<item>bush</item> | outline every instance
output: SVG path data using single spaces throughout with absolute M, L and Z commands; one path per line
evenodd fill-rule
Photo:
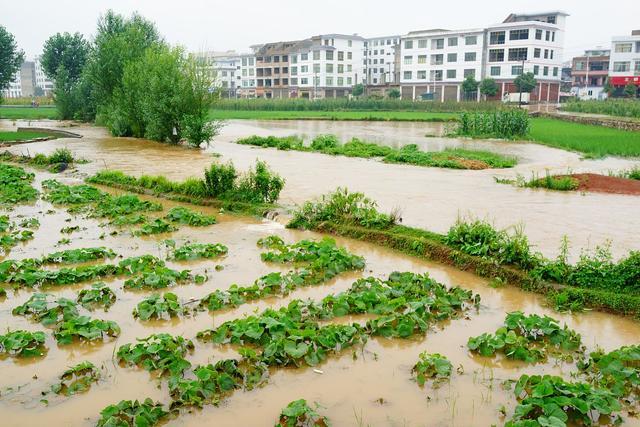
M 489 137 L 510 139 L 518 137 L 524 137 L 528 134 L 530 129 L 528 112 L 518 109 L 516 110 L 503 110 L 492 112 L 473 112 L 475 113 L 463 112 L 460 116 L 460 122 L 455 134 L 460 136 L 481 137 Z
M 205 178 L 204 183 L 206 194 L 211 197 L 219 197 L 223 195 L 227 192 L 233 190 L 235 186 L 235 181 L 238 175 L 238 174 L 232 162 L 225 164 L 212 164 L 208 170 L 205 170 Z
M 311 149 L 314 150 L 320 151 L 328 149 L 334 149 L 340 145 L 339 141 L 335 135 L 327 134 L 325 135 L 319 135 L 315 138 L 313 140 L 311 144 Z
M 266 203 L 273 203 L 277 201 L 280 193 L 284 186 L 285 181 L 281 177 L 270 170 L 265 162 L 257 161 L 254 169 L 249 171 L 246 175 L 242 177 L 238 185 L 237 192 L 240 200 L 249 202 Z

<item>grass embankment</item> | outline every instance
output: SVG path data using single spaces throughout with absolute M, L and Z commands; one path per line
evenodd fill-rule
M 58 119 L 58 113 L 56 107 L 38 107 L 36 108 L 28 106 L 22 107 L 4 107 L 0 106 L 0 119 L 24 119 L 28 120 L 47 119 Z
M 514 235 L 495 229 L 489 224 L 477 221 L 470 223 L 458 222 L 444 235 L 404 226 L 397 225 L 394 215 L 377 212 L 375 203 L 360 193 L 350 193 L 341 189 L 315 202 L 307 202 L 296 212 L 288 227 L 312 229 L 336 234 L 382 245 L 416 256 L 444 263 L 492 279 L 494 285 L 513 284 L 525 290 L 545 294 L 556 309 L 577 311 L 585 307 L 627 315 L 640 316 L 640 252 L 632 252 L 624 259 L 614 262 L 607 247 L 597 248 L 591 253 L 583 253 L 576 264 L 569 264 L 567 260 L 568 243 L 564 240 L 559 256 L 553 260 L 545 258 L 531 249 L 526 236 L 518 232 Z
M 640 100 L 609 99 L 605 101 L 580 101 L 568 102 L 561 107 L 562 111 L 578 112 L 582 113 L 607 115 L 619 117 L 634 118 L 640 118 Z
M 399 149 L 367 142 L 354 138 L 342 145 L 335 135 L 320 135 L 313 139 L 309 146 L 305 145 L 302 139 L 296 136 L 282 137 L 271 136 L 267 137 L 253 136 L 235 141 L 239 144 L 308 152 L 315 152 L 330 155 L 365 158 L 380 158 L 384 163 L 407 164 L 420 166 L 464 169 L 511 168 L 517 163 L 517 159 L 486 151 L 452 148 L 441 151 L 430 152 L 420 151 L 415 144 L 409 144 Z
M 209 118 L 221 120 L 236 119 L 271 120 L 322 120 L 345 121 L 387 121 L 442 122 L 455 121 L 458 113 L 442 112 L 398 111 L 270 111 L 228 110 L 212 109 L 209 113 Z
M 9 131 L 0 131 L 0 142 L 18 142 L 31 140 L 39 138 L 50 138 L 54 136 L 44 132 L 24 131 L 19 131 L 15 132 Z

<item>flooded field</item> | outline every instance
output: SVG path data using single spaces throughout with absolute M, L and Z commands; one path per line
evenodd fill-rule
M 599 160 L 582 160 L 579 154 L 529 143 L 511 143 L 496 141 L 462 140 L 426 136 L 439 134 L 445 125 L 438 123 L 305 121 L 230 121 L 210 148 L 204 151 L 188 150 L 141 140 L 109 137 L 104 129 L 93 127 L 73 127 L 85 137 L 81 139 L 61 139 L 50 142 L 27 144 L 11 148 L 12 152 L 49 153 L 61 146 L 69 147 L 77 156 L 93 161 L 80 167 L 81 173 L 90 174 L 105 168 L 118 169 L 132 175 L 159 174 L 174 179 L 200 175 L 202 170 L 211 163 L 215 152 L 222 161 L 232 160 L 239 169 L 247 169 L 258 158 L 264 160 L 287 181 L 279 202 L 292 206 L 326 193 L 340 186 L 365 193 L 378 202 L 381 209 L 387 211 L 397 207 L 401 210 L 404 224 L 444 233 L 459 215 L 489 219 L 500 227 L 523 224 L 532 243 L 547 256 L 556 256 L 562 235 L 570 238 L 572 259 L 576 259 L 582 249 L 611 241 L 614 257 L 640 248 L 636 237 L 640 231 L 640 199 L 633 196 L 570 192 L 563 193 L 519 188 L 495 183 L 494 177 L 513 177 L 518 173 L 528 178 L 534 172 L 543 175 L 547 169 L 555 173 L 606 172 L 632 168 L 638 161 L 610 158 Z M 334 133 L 344 140 L 356 137 L 394 146 L 415 143 L 423 149 L 438 150 L 448 147 L 463 147 L 489 150 L 518 157 L 519 163 L 514 169 L 470 171 L 383 164 L 372 160 L 327 156 L 322 154 L 281 151 L 232 144 L 236 139 L 254 134 L 263 135 L 301 135 L 309 138 L 321 133 Z M 0 126 L 11 127 L 13 122 L 0 121 Z M 56 126 L 56 122 L 42 123 Z
M 328 416 L 335 426 L 484 426 L 505 423 L 504 411 L 510 417 L 516 404 L 513 392 L 502 387 L 505 380 L 516 380 L 521 374 L 558 374 L 568 378 L 575 365 L 550 358 L 546 363 L 530 364 L 474 355 L 465 347 L 469 337 L 495 331 L 502 323 L 506 312 L 517 310 L 551 315 L 582 335 L 584 345 L 591 351 L 599 346 L 608 351 L 624 345 L 635 344 L 640 333 L 640 323 L 632 319 L 592 312 L 577 315 L 559 314 L 546 308 L 544 298 L 509 287 L 493 288 L 485 280 L 449 267 L 416 259 L 372 245 L 340 238 L 336 244 L 366 259 L 364 271 L 345 273 L 323 284 L 297 289 L 286 297 L 268 299 L 212 314 L 205 311 L 185 318 L 168 321 L 141 321 L 133 318 L 132 309 L 152 291 L 133 291 L 123 288 L 124 279 L 105 279 L 106 284 L 116 293 L 117 302 L 106 312 L 98 308 L 89 316 L 118 322 L 122 332 L 118 338 L 105 338 L 104 343 L 58 345 L 51 335 L 51 329 L 11 313 L 12 309 L 28 300 L 33 291 L 22 289 L 0 300 L 0 331 L 20 329 L 46 331 L 48 352 L 43 358 L 25 359 L 11 357 L 0 359 L 0 418 L 5 426 L 57 425 L 95 425 L 101 408 L 124 399 L 152 398 L 167 405 L 171 403 L 166 381 L 159 381 L 142 368 L 120 366 L 114 357 L 119 346 L 161 331 L 193 340 L 197 347 L 186 357 L 194 366 L 238 356 L 233 347 L 196 341 L 197 332 L 269 307 L 282 307 L 294 299 L 315 299 L 347 290 L 356 278 L 372 276 L 384 279 L 393 271 L 423 273 L 448 286 L 459 286 L 480 294 L 481 304 L 459 319 L 435 323 L 427 335 L 406 339 L 370 338 L 365 346 L 349 348 L 313 368 L 271 368 L 267 385 L 250 391 L 237 390 L 217 406 L 207 405 L 201 410 L 184 411 L 168 425 L 273 426 L 281 409 L 289 402 L 301 398 L 322 404 L 320 412 Z M 199 206 L 191 209 L 218 217 L 217 224 L 198 228 L 183 226 L 175 232 L 135 238 L 128 229 L 103 224 L 107 222 L 67 213 L 65 208 L 42 200 L 19 206 L 8 213 L 12 220 L 31 216 L 41 221 L 33 239 L 13 249 L 7 259 L 37 258 L 59 250 L 103 246 L 110 248 L 122 258 L 148 254 L 164 259 L 168 253 L 161 242 L 169 237 L 177 242 L 223 243 L 229 251 L 222 259 L 184 262 L 167 261 L 168 267 L 206 274 L 209 280 L 201 284 L 189 284 L 168 288 L 184 301 L 198 299 L 217 289 L 226 290 L 233 284 L 248 284 L 271 271 L 285 271 L 290 267 L 261 261 L 257 240 L 275 233 L 288 243 L 323 237 L 317 233 L 288 230 L 277 222 L 230 215 Z M 86 360 L 100 368 L 102 379 L 87 392 L 67 398 L 45 393 L 67 367 Z M 423 351 L 443 354 L 453 363 L 454 371 L 450 382 L 437 389 L 419 387 L 411 377 L 411 368 Z M 186 153 L 204 164 L 206 155 L 148 144 L 149 156 L 138 157 L 138 172 L 161 173 L 164 166 L 178 174 L 187 161 Z M 109 146 L 120 146 L 113 159 L 119 169 L 134 159 L 124 151 L 138 142 L 87 137 L 81 141 L 106 156 Z M 76 285 L 45 288 L 56 297 L 74 298 L 78 290 L 89 288 L 89 281 Z M 38 172 L 33 186 L 39 188 L 43 179 L 57 178 L 68 184 L 81 183 L 70 174 L 54 175 Z M 99 159 L 75 140 L 67 143 L 76 153 L 95 160 L 85 168 L 95 168 Z M 164 204 L 162 215 L 177 203 L 145 198 Z M 162 153 L 164 157 L 157 171 L 152 169 L 154 158 Z M 79 231 L 62 235 L 61 228 L 78 225 Z M 363 322 L 363 318 L 335 318 L 335 322 Z M 638 419 L 625 416 L 626 425 L 640 425 Z M 236 145 L 220 144 L 214 148 L 236 150 Z M 63 238 L 70 238 L 68 245 L 57 244 Z

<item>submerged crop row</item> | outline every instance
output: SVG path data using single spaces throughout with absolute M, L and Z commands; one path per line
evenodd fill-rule
M 26 172 L 23 168 L 0 163 L 0 204 L 11 204 L 29 202 L 36 200 L 39 192 L 30 184 L 34 181 L 35 174 Z
M 323 154 L 365 158 L 379 158 L 386 163 L 408 164 L 421 166 L 463 169 L 508 168 L 515 166 L 517 160 L 512 157 L 506 157 L 499 154 L 486 151 L 451 148 L 443 151 L 427 152 L 419 150 L 415 144 L 408 144 L 399 149 L 373 143 L 369 143 L 355 138 L 343 144 L 333 135 L 321 135 L 314 138 L 310 145 L 306 146 L 301 138 L 293 136 L 287 137 L 278 137 L 274 136 L 262 137 L 256 135 L 238 140 L 237 144 L 277 148 L 281 150 L 291 150 L 323 153 Z

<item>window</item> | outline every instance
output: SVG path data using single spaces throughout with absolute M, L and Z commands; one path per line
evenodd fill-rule
M 556 22 L 556 16 L 548 16 L 547 18 L 547 22 L 550 23 L 555 24 Z
M 315 63 L 314 65 L 313 63 L 313 72 L 316 73 L 320 73 L 320 65 L 319 63 Z
M 457 46 L 458 44 L 458 38 L 456 37 L 450 37 L 447 42 L 448 46 Z
M 614 48 L 616 53 L 631 53 L 632 51 L 633 44 L 631 43 L 616 43 Z
M 404 56 L 404 64 L 407 65 L 411 65 L 412 63 L 412 58 L 414 57 L 410 56 Z
M 451 70 L 447 70 L 446 75 L 448 80 L 449 79 L 455 79 L 456 77 L 456 70 L 454 69 L 449 69 Z
M 422 49 L 426 49 L 427 47 L 427 40 L 425 39 L 422 39 L 418 40 L 418 48 Z
M 291 71 L 291 75 L 293 76 L 297 75 L 297 68 L 296 66 L 292 66 L 290 70 Z
M 291 62 L 292 64 L 296 64 L 297 62 L 297 55 L 293 55 L 292 57 L 291 55 Z
M 534 65 L 533 72 L 535 76 L 539 75 L 539 65 Z
M 501 72 L 501 67 L 499 66 L 492 66 L 490 69 L 490 75 L 493 76 L 500 76 Z
M 347 58 L 348 60 L 352 60 L 352 52 L 347 52 Z
M 413 41 L 411 40 L 406 40 L 404 43 L 404 48 L 407 49 L 412 49 L 413 47 Z
M 549 53 L 548 49 L 545 49 L 544 52 L 544 59 L 548 59 L 548 55 Z
M 298 79 L 296 78 L 291 78 L 290 81 L 291 85 L 296 86 L 298 82 Z
M 242 58 L 242 64 L 243 66 L 247 66 L 247 58 Z
M 327 60 L 333 60 L 334 58 L 334 56 L 333 51 L 329 50 L 327 50 L 325 54 L 326 61 Z
M 329 63 L 327 63 L 326 66 L 326 72 L 329 73 L 333 73 L 334 69 L 334 68 L 333 64 Z
M 376 59 L 374 59 L 373 62 L 373 64 L 378 64 L 378 60 Z
M 443 59 L 444 55 L 442 54 L 431 55 L 431 65 L 439 65 L 443 64 Z
M 373 54 L 376 55 L 378 55 L 378 50 L 374 50 Z
M 337 86 L 343 86 L 344 84 L 344 78 L 342 77 L 338 77 L 337 80 Z
M 327 77 L 325 78 L 326 86 L 333 86 L 333 77 Z
M 556 77 L 558 76 L 558 67 L 554 67 L 553 70 L 553 76 Z
M 320 51 L 313 51 L 313 60 L 320 60 Z
M 475 78 L 475 69 L 464 69 L 463 74 L 464 78 L 466 78 L 470 76 Z
M 340 74 L 344 73 L 344 64 L 338 64 L 337 68 L 337 72 Z
M 543 30 L 539 29 L 536 29 L 535 35 L 535 39 L 538 40 L 542 40 Z
M 527 53 L 528 49 L 526 48 L 510 48 L 509 51 L 508 60 L 511 61 L 520 61 L 527 60 Z
M 351 72 L 352 70 L 352 64 L 347 64 L 347 72 Z
M 410 71 L 404 71 L 403 76 L 403 77 L 405 80 L 409 80 L 412 79 L 412 72 Z
M 554 59 L 554 50 L 552 50 L 554 49 L 550 50 L 550 59 Z
M 523 73 L 523 69 L 522 65 L 515 65 L 517 66 L 512 66 L 511 70 L 511 74 L 515 76 L 522 75 Z
M 544 66 L 543 69 L 543 74 L 544 76 L 548 76 L 549 71 L 549 67 L 548 66 Z
M 426 70 L 421 70 L 417 71 L 417 79 L 422 80 L 426 80 L 427 76 L 427 74 Z
M 636 60 L 635 63 L 635 71 L 636 73 L 640 72 L 640 60 Z
M 555 34 L 556 34 L 554 30 L 552 33 L 552 40 L 550 41 L 555 42 Z
M 471 62 L 476 61 L 476 52 L 466 52 L 464 56 L 464 58 L 465 62 Z
M 444 47 L 444 39 L 434 39 L 432 40 L 431 41 L 431 48 L 434 49 L 443 49 Z
M 344 52 L 342 51 L 338 51 L 337 57 L 339 62 L 344 60 Z
M 242 77 L 246 77 L 247 75 L 247 69 L 242 69 Z
M 490 49 L 489 52 L 489 62 L 503 62 L 504 60 L 504 49 Z
M 348 86 L 352 85 L 352 77 L 347 77 L 347 85 L 350 85 Z
M 249 66 L 253 66 L 254 64 L 254 58 L 249 58 Z
M 509 34 L 509 39 L 512 40 L 527 40 L 529 37 L 529 30 L 527 29 L 519 29 L 517 30 L 511 30 Z
M 301 54 L 301 61 L 307 61 L 308 59 L 308 53 L 305 53 Z
M 352 40 L 348 40 L 348 47 L 352 47 Z
M 384 73 L 384 68 L 380 68 L 379 71 L 379 73 Z
M 307 65 L 303 65 L 302 67 L 301 65 L 300 72 L 303 73 L 308 73 L 308 67 Z
M 433 81 L 442 81 L 443 79 L 443 71 L 441 70 L 432 70 L 430 73 L 430 80 Z
M 280 56 L 274 56 L 273 58 L 273 62 L 278 63 L 276 62 L 280 62 Z
M 477 36 L 466 36 L 465 39 L 465 45 L 476 45 L 477 43 Z
M 498 31 L 494 32 L 490 32 L 490 44 L 504 44 L 505 42 L 505 32 L 503 31 Z
M 624 62 L 614 62 L 613 65 L 613 71 L 616 72 L 626 72 L 630 71 L 630 64 L 629 60 Z
M 548 31 L 545 31 L 545 39 L 546 41 L 550 41 L 550 31 L 546 30 Z
M 457 53 L 448 53 L 447 56 L 447 62 L 457 62 Z
M 541 49 L 539 48 L 534 48 L 534 58 L 540 58 L 541 54 Z
M 418 55 L 418 64 L 426 64 L 427 62 L 427 55 Z

